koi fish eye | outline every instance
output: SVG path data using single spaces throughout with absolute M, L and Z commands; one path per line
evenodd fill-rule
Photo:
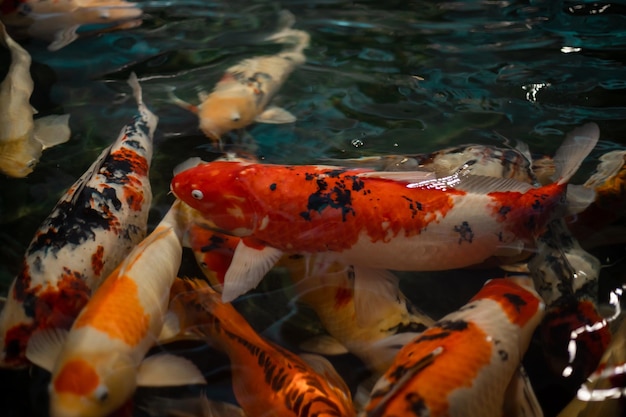
M 107 400 L 109 392 L 108 391 L 107 387 L 103 385 L 100 385 L 94 390 L 93 395 L 95 399 L 99 402 L 103 402 Z
M 203 192 L 197 189 L 193 189 L 195 190 L 192 190 L 191 195 L 194 199 L 198 200 L 202 200 L 204 197 Z

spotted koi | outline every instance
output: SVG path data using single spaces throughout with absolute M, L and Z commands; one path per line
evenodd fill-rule
M 199 371 L 186 360 L 169 355 L 154 355 L 143 360 L 160 333 L 168 306 L 170 289 L 176 277 L 182 258 L 182 232 L 177 219 L 177 204 L 174 205 L 152 233 L 139 243 L 106 279 L 79 314 L 68 333 L 59 329 L 45 329 L 34 334 L 27 347 L 26 354 L 29 360 L 52 373 L 49 389 L 50 401 L 50 415 L 54 417 L 85 416 L 106 416 L 123 405 L 131 397 L 137 385 L 172 385 L 205 382 Z
M 350 352 L 365 362 L 371 370 L 381 373 L 387 369 L 400 344 L 432 325 L 433 320 L 414 306 L 398 288 L 396 277 L 389 272 L 350 267 L 335 263 L 331 265 L 315 265 L 315 257 L 306 257 L 299 255 L 286 255 L 278 262 L 279 266 L 286 269 L 294 285 L 298 300 L 310 306 L 316 313 L 329 336 L 309 340 L 300 346 L 304 350 L 327 355 Z M 203 227 L 200 213 L 185 205 L 182 210 L 186 213 L 187 236 L 186 243 L 192 250 L 199 266 L 215 290 L 221 291 L 226 273 L 231 263 L 239 238 L 214 231 Z M 365 287 L 362 292 L 354 289 L 357 284 Z M 370 305 L 377 305 L 374 310 Z
M 152 138 L 158 119 L 143 103 L 139 84 L 134 74 L 129 81 L 138 104 L 139 114 L 134 121 L 124 127 L 116 141 L 104 151 L 85 173 L 64 194 L 36 232 L 25 254 L 20 272 L 11 285 L 6 303 L 0 315 L 0 365 L 4 367 L 22 367 L 28 364 L 23 352 L 33 331 L 53 327 L 68 329 L 89 298 L 90 294 L 100 283 L 119 264 L 135 245 L 145 237 L 148 214 L 152 196 L 148 175 L 153 147 Z
M 291 73 L 306 60 L 302 51 L 309 46 L 309 33 L 291 28 L 296 18 L 290 13 L 284 10 L 281 14 L 281 30 L 270 36 L 266 40 L 290 45 L 276 55 L 261 56 L 247 59 L 227 69 L 210 94 L 200 95 L 201 105 L 194 106 L 175 97 L 171 97 L 176 104 L 197 114 L 199 118 L 199 126 L 203 133 L 215 143 L 219 143 L 222 136 L 230 131 L 243 128 L 254 122 L 271 123 L 290 123 L 295 121 L 296 117 L 283 108 L 268 105 Z
M 384 416 L 501 416 L 503 412 L 505 392 L 530 342 L 532 334 L 542 317 L 544 304 L 538 294 L 533 290 L 530 278 L 491 279 L 469 302 L 458 310 L 447 315 L 406 345 L 397 355 L 394 363 L 375 385 L 363 416 L 373 417 Z
M 264 275 L 284 253 L 310 254 L 324 252 L 335 262 L 378 269 L 413 270 L 437 270 L 466 267 L 503 252 L 519 253 L 525 244 L 532 244 L 564 201 L 568 181 L 598 140 L 598 125 L 588 124 L 570 133 L 554 158 L 560 168 L 555 182 L 538 188 L 514 180 L 471 175 L 461 172 L 442 178 L 424 180 L 423 172 L 384 173 L 363 169 L 326 166 L 291 166 L 219 161 L 200 165 L 183 171 L 174 176 L 170 187 L 176 196 L 202 213 L 213 228 L 242 238 L 235 251 L 233 262 L 226 274 L 223 294 L 224 300 L 231 300 L 257 285 Z
M 347 387 L 328 362 L 322 362 L 326 366 L 323 377 L 313 367 L 296 355 L 262 338 L 229 303 L 222 303 L 218 294 L 203 281 L 196 279 L 178 283 L 182 286 L 170 303 L 170 309 L 176 311 L 181 321 L 181 328 L 202 336 L 212 345 L 224 351 L 231 359 L 232 381 L 235 397 L 247 416 L 260 415 L 281 417 L 296 416 L 300 417 L 315 416 L 353 416 L 355 412 L 352 406 L 350 393 Z

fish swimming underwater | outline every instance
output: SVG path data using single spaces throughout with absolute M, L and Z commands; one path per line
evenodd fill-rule
M 54 51 L 61 49 L 86 34 L 123 29 L 128 29 L 138 26 L 142 23 L 142 9 L 135 3 L 117 0 L 7 0 L 0 7 L 0 17 L 16 36 L 41 39 L 50 42 L 48 49 Z M 78 30 L 87 25 L 93 25 L 96 29 L 89 31 L 82 30 L 79 35 Z
M 137 386 L 204 384 L 205 380 L 195 366 L 185 359 L 167 354 L 153 355 L 143 359 L 160 334 L 168 307 L 170 289 L 176 277 L 182 258 L 182 231 L 177 218 L 177 204 L 174 205 L 152 233 L 136 246 L 95 292 L 68 332 L 60 329 L 46 329 L 33 334 L 27 347 L 26 354 L 30 361 L 53 373 L 49 388 L 51 417 L 92 416 L 106 416 L 123 405 L 132 395 Z
M 294 416 L 353 416 L 355 412 L 352 406 L 350 392 L 345 384 L 327 361 L 319 361 L 313 366 L 292 353 L 264 339 L 258 335 L 232 305 L 221 302 L 219 294 L 212 290 L 206 282 L 197 279 L 187 280 L 170 302 L 170 309 L 174 310 L 181 321 L 179 328 L 204 337 L 208 343 L 224 351 L 230 358 L 234 395 L 247 416 L 283 417 Z M 325 370 L 323 376 L 317 371 L 318 367 Z
M 254 122 L 269 123 L 291 123 L 297 119 L 285 109 L 269 105 L 271 101 L 291 73 L 306 60 L 302 51 L 309 45 L 309 33 L 300 30 L 290 29 L 295 20 L 291 13 L 284 10 L 281 14 L 281 30 L 270 36 L 265 40 L 290 45 L 281 52 L 275 55 L 261 56 L 247 59 L 227 69 L 210 94 L 200 96 L 201 105 L 195 106 L 173 97 L 175 103 L 197 114 L 199 118 L 199 126 L 203 133 L 215 143 L 219 143 L 222 136 L 229 131 L 243 128 Z
M 503 415 L 505 393 L 530 342 L 533 331 L 542 318 L 544 305 L 539 296 L 532 288 L 532 281 L 528 278 L 491 279 L 469 302 L 458 310 L 445 316 L 404 347 L 397 355 L 394 363 L 376 384 L 363 416 L 371 417 L 407 415 L 437 417 L 441 416 L 460 417 L 499 417 Z
M 289 255 L 282 258 L 276 265 L 287 270 L 298 300 L 311 307 L 316 313 L 329 336 L 311 339 L 300 346 L 303 350 L 323 354 L 351 353 L 360 358 L 371 370 L 381 372 L 387 369 L 400 339 L 408 340 L 432 324 L 433 320 L 415 307 L 397 287 L 397 278 L 388 272 L 363 268 L 348 267 L 337 263 L 330 265 L 324 270 L 308 273 L 316 269 L 315 258 L 296 255 Z M 239 238 L 203 228 L 199 213 L 185 205 L 182 211 L 186 212 L 187 244 L 193 251 L 198 264 L 214 289 L 220 291 L 224 283 L 225 274 L 231 263 Z M 354 287 L 359 284 L 365 287 L 362 291 Z M 393 297 L 384 297 L 389 293 Z M 370 305 L 377 305 L 374 310 Z
M 327 252 L 329 261 L 378 269 L 413 270 L 438 270 L 464 267 L 479 263 L 494 255 L 519 254 L 525 244 L 532 244 L 566 198 L 567 182 L 596 143 L 599 135 L 598 125 L 591 123 L 570 132 L 554 158 L 558 169 L 555 182 L 538 188 L 510 179 L 468 175 L 462 171 L 444 178 L 430 179 L 431 173 L 415 172 L 388 173 L 328 166 L 293 166 L 229 162 L 215 162 L 199 165 L 175 174 L 170 187 L 177 197 L 202 213 L 215 230 L 242 237 L 235 251 L 233 261 L 226 274 L 223 293 L 224 300 L 231 300 L 254 287 L 284 253 L 309 254 Z
M 30 99 L 34 88 L 34 84 L 30 74 L 31 56 L 9 36 L 4 25 L 0 21 L 0 43 L 9 49 L 11 53 L 11 62 L 7 75 L 0 85 L 0 172 L 13 177 L 24 177 L 31 173 L 45 149 L 68 141 L 70 137 L 70 130 L 68 125 L 69 115 L 54 115 L 33 119 L 36 112 L 30 104 Z
M 21 271 L 11 285 L 5 305 L 0 314 L 0 367 L 22 367 L 29 364 L 23 353 L 31 333 L 37 329 L 56 327 L 68 329 L 87 301 L 91 293 L 110 272 L 121 262 L 131 249 L 145 237 L 152 194 L 148 177 L 153 148 L 152 140 L 158 119 L 143 103 L 139 84 L 134 74 L 129 80 L 138 104 L 139 114 L 134 121 L 123 128 L 115 142 L 106 148 L 86 172 L 71 186 L 36 232 L 25 254 Z

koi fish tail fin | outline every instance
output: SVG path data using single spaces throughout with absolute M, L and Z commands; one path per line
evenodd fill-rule
M 580 167 L 583 161 L 588 155 L 598 142 L 600 132 L 596 123 L 588 123 L 575 129 L 568 133 L 565 140 L 556 153 L 554 158 L 556 169 L 553 179 L 559 184 L 567 183 Z
M 147 108 L 143 101 L 142 90 L 137 77 L 133 71 L 128 79 L 128 83 L 132 89 L 134 97 L 137 103 L 140 114 L 143 121 L 147 126 L 149 130 L 149 136 L 153 137 L 156 126 L 158 122 L 158 117 Z
M 302 55 L 303 50 L 309 46 L 310 39 L 310 35 L 305 31 L 294 29 L 292 27 L 295 22 L 295 18 L 293 14 L 286 10 L 282 10 L 280 16 L 277 31 L 271 35 L 265 38 L 265 40 L 281 44 L 285 44 L 288 45 L 282 53 L 283 54 L 294 54 L 296 61 L 299 62 L 297 55 Z M 304 62 L 303 57 L 300 61 Z

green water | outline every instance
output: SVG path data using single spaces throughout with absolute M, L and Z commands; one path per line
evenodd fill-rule
M 151 175 L 154 198 L 149 226 L 154 227 L 173 199 L 168 193 L 173 168 L 191 156 L 214 159 L 218 154 L 198 129 L 196 117 L 168 101 L 170 89 L 185 100 L 197 102 L 197 93 L 210 90 L 226 68 L 246 58 L 278 51 L 279 47 L 262 40 L 275 29 L 278 10 L 289 9 L 296 17 L 295 27 L 310 32 L 312 45 L 305 51 L 307 63 L 293 73 L 274 100 L 298 117 L 295 125 L 251 125 L 246 131 L 253 140 L 239 146 L 227 140 L 226 149 L 252 153 L 267 163 L 316 163 L 325 158 L 427 152 L 453 145 L 472 143 L 502 145 L 504 138 L 527 143 L 534 154 L 553 154 L 568 130 L 591 120 L 601 128 L 601 140 L 573 181 L 582 182 L 594 168 L 600 155 L 609 150 L 626 148 L 626 52 L 626 8 L 618 4 L 563 1 L 519 1 L 497 2 L 467 1 L 282 1 L 175 1 L 139 1 L 145 12 L 144 24 L 138 28 L 83 38 L 56 52 L 46 50 L 47 42 L 35 39 L 21 42 L 33 57 L 32 73 L 36 87 L 32 103 L 42 113 L 70 113 L 71 141 L 45 152 L 34 173 L 25 179 L 0 178 L 0 290 L 5 294 L 33 234 L 63 192 L 77 179 L 137 111 L 125 81 L 133 70 L 139 76 L 146 104 L 159 116 Z M 486 279 L 502 273 L 497 271 L 458 271 L 429 274 L 402 274 L 404 288 L 415 303 L 437 318 L 466 302 Z M 45 415 L 44 406 L 32 406 L 45 398 L 45 386 L 38 378 L 30 382 L 25 375 L 0 375 L 16 387 L 1 399 L 2 415 Z M 257 294 L 239 306 L 261 332 L 290 311 L 280 290 L 280 276 L 264 284 L 274 295 Z M 597 246 L 593 251 L 607 267 L 602 270 L 600 286 L 603 301 L 610 290 L 626 282 L 623 259 L 626 249 L 623 242 Z M 536 377 L 536 388 L 541 401 L 556 393 L 562 406 L 572 391 L 558 388 L 568 383 Z M 352 384 L 362 376 L 349 356 L 335 362 Z M 226 361 L 219 356 L 206 367 L 218 367 L 215 375 L 222 376 Z M 6 55 L 0 55 L 0 71 L 5 71 Z M 546 403 L 546 416 L 556 412 Z M 228 398 L 227 382 L 220 388 Z

